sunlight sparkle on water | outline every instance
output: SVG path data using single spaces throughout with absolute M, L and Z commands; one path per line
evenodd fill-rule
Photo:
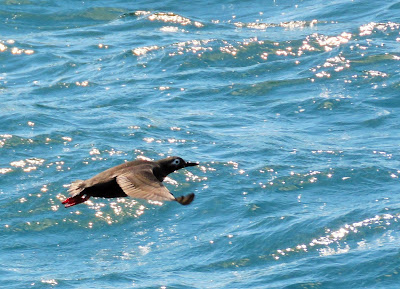
M 309 244 L 300 244 L 292 248 L 284 250 L 280 249 L 275 252 L 272 256 L 275 260 L 279 260 L 283 256 L 287 255 L 287 252 L 292 252 L 307 251 L 315 247 L 315 250 L 319 251 L 320 255 L 323 256 L 340 253 L 345 253 L 349 252 L 352 248 L 345 244 L 346 249 L 340 248 L 340 242 L 344 239 L 350 234 L 356 234 L 364 228 L 367 228 L 371 226 L 379 226 L 384 225 L 389 226 L 392 224 L 388 221 L 393 219 L 396 223 L 400 214 L 396 215 L 384 214 L 369 218 L 359 222 L 355 222 L 351 224 L 346 224 L 342 227 L 335 231 L 332 231 L 329 229 L 326 230 L 328 234 L 312 240 Z M 333 249 L 328 246 L 334 243 L 339 245 L 338 249 Z

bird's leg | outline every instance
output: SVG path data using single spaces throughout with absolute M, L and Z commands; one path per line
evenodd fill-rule
M 79 194 L 79 195 L 71 197 L 62 202 L 63 205 L 64 203 L 66 208 L 82 203 L 86 201 L 90 198 L 90 196 L 85 194 Z

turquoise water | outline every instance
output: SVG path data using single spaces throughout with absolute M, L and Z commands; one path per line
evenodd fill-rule
M 400 158 L 400 4 L 396 1 L 237 1 L 165 1 L 154 4 L 147 1 L 7 1 L 0 2 L 0 98 L 0 288 L 400 288 L 400 198 L 399 194 Z M 88 178 L 112 166 L 137 158 L 158 159 L 177 154 L 186 160 L 200 162 L 200 166 L 176 172 L 165 184 L 176 196 L 193 192 L 197 197 L 190 206 L 131 199 L 98 199 L 67 209 L 60 204 L 67 196 L 68 185 L 74 180 Z

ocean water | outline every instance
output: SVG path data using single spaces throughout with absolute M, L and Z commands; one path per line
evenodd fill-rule
M 400 152 L 400 3 L 396 1 L 336 0 L 332 1 L 238 1 L 88 1 L 6 0 L 0 2 L 0 225 L 0 288 L 400 288 Z M 181 170 L 171 175 L 165 185 L 176 195 L 196 193 L 194 203 L 185 207 L 173 202 L 161 203 L 129 198 L 113 199 L 93 199 L 83 204 L 66 209 L 60 202 L 68 196 L 67 187 L 73 180 L 89 178 L 105 169 L 136 158 L 159 159 L 176 154 L 187 160 L 200 162 L 200 166 Z

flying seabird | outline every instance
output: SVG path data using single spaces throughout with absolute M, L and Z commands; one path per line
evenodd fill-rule
M 175 198 L 172 194 L 162 183 L 166 176 L 173 172 L 182 168 L 199 165 L 198 163 L 186 162 L 182 158 L 174 156 L 156 161 L 150 161 L 141 159 L 127 162 L 104 171 L 87 180 L 78 180 L 72 183 L 69 189 L 71 196 L 61 203 L 67 208 L 85 202 L 91 197 L 99 197 L 108 198 L 125 197 L 129 196 L 134 198 L 138 198 L 159 201 L 176 201 L 183 205 L 187 205 L 191 203 L 195 196 L 193 193 Z

